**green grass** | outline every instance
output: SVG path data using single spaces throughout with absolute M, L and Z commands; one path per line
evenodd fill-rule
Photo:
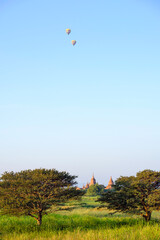
M 160 213 L 156 212 L 153 215 L 153 220 L 148 223 L 144 222 L 142 218 L 135 216 L 128 215 L 124 214 L 120 214 L 110 215 L 110 212 L 104 209 L 98 209 L 99 204 L 95 202 L 95 198 L 86 198 L 85 196 L 81 202 L 73 202 L 73 201 L 61 206 L 58 211 L 58 208 L 52 208 L 55 212 L 43 217 L 43 221 L 41 227 L 37 226 L 36 221 L 30 217 L 20 217 L 0 216 L 0 233 L 1 231 L 0 239 L 5 240 L 33 240 L 43 240 L 41 239 L 50 240 L 118 240 L 160 240 Z M 70 209 L 69 212 L 66 208 Z

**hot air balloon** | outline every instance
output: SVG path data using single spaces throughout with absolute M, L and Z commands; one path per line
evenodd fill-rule
M 76 40 L 72 40 L 71 42 L 73 46 L 76 44 Z
M 71 29 L 66 29 L 66 33 L 69 35 L 71 33 Z

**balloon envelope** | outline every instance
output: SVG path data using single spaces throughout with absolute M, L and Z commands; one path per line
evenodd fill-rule
M 71 29 L 66 29 L 66 33 L 69 35 L 71 33 Z
M 73 46 L 76 44 L 76 40 L 72 40 L 71 42 Z

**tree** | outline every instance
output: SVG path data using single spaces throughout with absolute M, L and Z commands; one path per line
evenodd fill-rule
M 20 215 L 27 215 L 32 217 L 36 220 L 38 225 L 41 225 L 42 221 L 42 217 L 52 205 L 56 205 L 62 202 L 64 202 L 72 198 L 77 198 L 83 195 L 83 192 L 75 189 L 74 185 L 76 184 L 75 180 L 76 176 L 72 176 L 66 172 L 59 172 L 54 169 L 37 169 L 33 170 L 27 170 L 15 173 L 13 172 L 6 172 L 2 175 L 0 183 L 0 200 L 1 214 Z
M 103 203 L 107 203 L 107 208 L 121 212 L 132 213 L 143 216 L 146 221 L 148 221 L 151 219 L 151 215 L 153 210 L 159 210 L 160 208 L 160 172 L 158 172 L 150 170 L 143 170 L 145 171 L 138 172 L 135 178 L 134 176 L 128 177 L 122 177 L 118 178 L 113 186 L 114 190 L 112 191 L 108 191 L 101 196 L 97 201 L 99 201 Z
M 100 185 L 97 183 L 95 185 L 91 185 L 87 190 L 86 195 L 94 196 L 101 195 L 104 191 L 104 186 Z

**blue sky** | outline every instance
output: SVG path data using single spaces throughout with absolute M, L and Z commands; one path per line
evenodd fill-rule
M 160 25 L 160 3 L 155 0 L 121 0 L 109 1 L 103 0 L 97 1 L 49 0 L 45 1 L 39 0 L 26 0 L 22 1 L 0 0 L 0 149 L 1 173 L 5 171 L 18 171 L 22 169 L 31 169 L 43 167 L 66 171 L 79 176 L 78 181 L 80 185 L 90 180 L 93 171 L 98 182 L 107 184 L 111 175 L 114 180 L 121 175 L 134 175 L 138 171 L 145 169 L 159 170 L 160 154 L 159 144 L 160 140 Z M 71 28 L 72 32 L 69 36 L 65 33 L 65 28 Z M 78 41 L 74 48 L 71 43 L 72 38 Z

